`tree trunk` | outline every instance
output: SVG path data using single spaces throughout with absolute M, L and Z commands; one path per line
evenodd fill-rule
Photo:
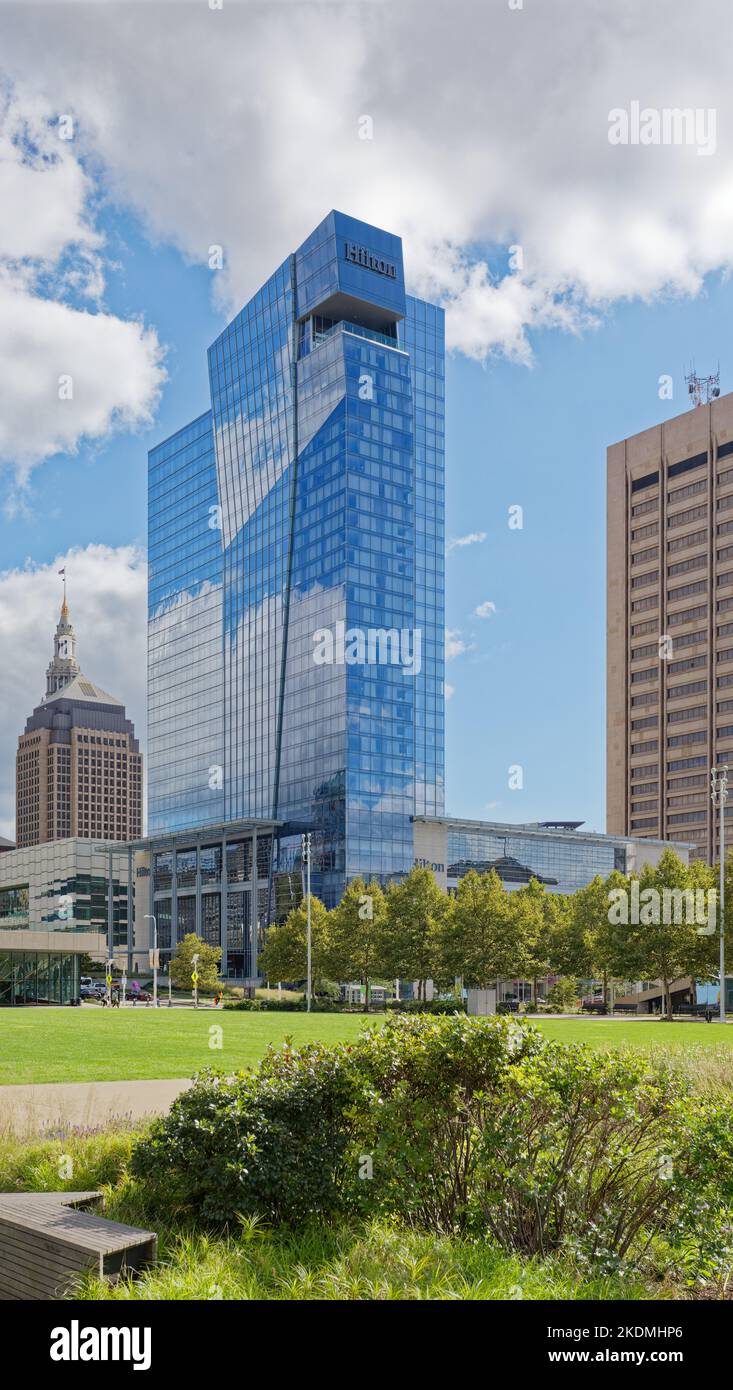
M 369 1010 L 369 980 L 368 976 L 365 976 L 365 1010 L 368 1014 Z
M 608 1006 L 608 975 L 606 969 L 603 972 L 603 1004 L 606 1009 Z

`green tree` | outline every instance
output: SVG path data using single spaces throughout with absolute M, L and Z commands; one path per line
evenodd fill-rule
M 424 999 L 426 980 L 442 976 L 440 954 L 437 948 L 442 928 L 449 910 L 449 899 L 437 884 L 431 870 L 416 866 L 402 882 L 390 885 L 386 897 L 386 918 L 383 936 L 382 957 L 384 972 L 391 978 L 398 978 L 418 981 L 418 999 Z M 441 978 L 441 983 L 447 982 L 447 978 Z
M 385 896 L 378 882 L 372 881 L 367 885 L 360 876 L 349 883 L 339 904 L 331 911 L 328 954 L 329 970 L 332 978 L 343 980 L 359 980 L 365 985 L 365 1007 L 369 1009 L 370 980 L 384 974 L 383 948 L 386 917 Z
M 466 985 L 487 989 L 498 980 L 526 976 L 529 963 L 530 940 L 527 929 L 527 913 L 513 909 L 510 899 L 517 895 L 508 893 L 494 869 L 485 875 L 471 869 L 460 881 L 456 895 L 450 901 L 450 909 L 440 933 L 440 954 L 445 968 L 453 975 L 462 976 Z
M 532 983 L 532 998 L 536 1001 L 538 979 L 553 973 L 563 973 L 559 964 L 562 953 L 562 942 L 567 929 L 569 910 L 566 897 L 560 894 L 548 893 L 543 884 L 533 877 L 528 884 L 510 895 L 510 908 L 514 916 L 520 940 L 526 942 L 527 952 L 526 968 Z
M 547 995 L 547 1003 L 559 1012 L 569 1012 L 576 1007 L 578 1000 L 578 980 L 574 977 L 560 977 L 550 988 Z
M 170 962 L 170 975 L 173 985 L 177 988 L 189 990 L 193 988 L 191 976 L 195 968 L 198 973 L 198 989 L 215 989 L 219 982 L 219 968 L 222 952 L 220 947 L 213 947 L 194 933 L 188 933 L 178 944 Z M 195 967 L 192 959 L 194 954 L 199 954 Z
M 305 902 L 292 910 L 281 925 L 273 924 L 268 928 L 265 945 L 260 953 L 258 962 L 260 973 L 271 982 L 298 981 L 307 978 L 307 911 Z M 320 984 L 328 975 L 328 966 L 330 947 L 330 914 L 322 902 L 315 896 L 311 894 L 311 967 L 313 984 Z
M 693 896 L 691 900 L 684 895 L 714 888 L 714 871 L 700 861 L 686 866 L 672 850 L 666 850 L 655 867 L 645 865 L 638 879 L 639 893 L 638 915 L 633 909 L 632 883 L 626 883 L 628 908 L 620 894 L 610 908 L 609 921 L 623 929 L 615 933 L 614 972 L 624 978 L 659 979 L 662 985 L 665 1014 L 671 1018 L 671 985 L 676 979 L 688 975 L 701 980 L 716 979 L 717 939 L 715 931 L 706 935 L 706 922 L 696 920 Z M 638 922 L 631 920 L 637 914 Z

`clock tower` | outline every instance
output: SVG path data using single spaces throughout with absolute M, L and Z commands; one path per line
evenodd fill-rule
M 54 656 L 47 669 L 47 678 L 46 699 L 54 695 L 68 685 L 80 672 L 80 666 L 76 659 L 76 637 L 69 615 L 64 578 L 64 594 L 60 617 L 54 639 Z

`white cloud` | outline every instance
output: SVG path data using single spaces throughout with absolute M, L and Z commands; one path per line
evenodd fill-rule
M 29 715 L 45 695 L 45 671 L 53 653 L 53 636 L 60 611 L 61 587 L 58 570 L 66 566 L 70 612 L 77 636 L 77 655 L 85 675 L 125 703 L 128 716 L 134 720 L 138 737 L 143 738 L 146 695 L 146 564 L 143 552 L 135 546 L 112 547 L 93 545 L 59 554 L 49 565 L 26 564 L 24 568 L 0 572 L 0 647 L 13 658 L 0 663 L 0 766 L 8 773 L 0 781 L 0 835 L 14 839 L 14 765 L 18 738 Z
M 443 0 L 405 0 L 399 4 L 340 6 L 313 3 L 252 5 L 229 0 L 221 13 L 201 5 L 101 5 L 56 4 L 43 9 L 43 48 L 36 6 L 4 6 L 3 61 L 7 68 L 42 91 L 55 110 L 77 113 L 81 148 L 100 158 L 112 197 L 135 208 L 155 236 L 176 244 L 192 261 L 205 266 L 210 244 L 223 244 L 227 268 L 213 279 L 216 299 L 235 309 L 333 204 L 403 234 L 411 286 L 446 303 L 449 344 L 480 360 L 496 350 L 528 363 L 532 331 L 542 326 L 581 330 L 617 298 L 698 293 L 706 273 L 733 265 L 733 107 L 727 43 L 729 0 L 702 0 L 694 27 L 686 0 L 666 0 L 664 20 L 637 0 L 560 0 L 519 10 L 455 0 L 448 24 Z M 717 112 L 717 154 L 702 160 L 693 148 L 613 146 L 608 141 L 608 113 L 634 99 L 658 107 L 714 107 Z M 373 140 L 359 140 L 359 118 L 372 116 Z M 521 247 L 507 263 L 507 247 Z
M 450 700 L 453 696 L 455 692 L 455 687 L 448 683 L 444 683 L 444 690 L 445 698 L 446 702 Z
M 59 451 L 74 451 L 82 439 L 98 439 L 118 428 L 134 428 L 149 421 L 164 378 L 160 348 L 154 330 L 103 311 L 98 304 L 104 288 L 103 240 L 92 221 L 93 183 L 72 151 L 72 142 L 61 140 L 51 106 L 23 85 L 0 93 L 0 464 L 12 465 L 22 486 L 34 464 Z M 86 299 L 95 311 L 78 305 Z
M 459 630 L 446 629 L 445 638 L 445 660 L 451 660 L 465 652 L 469 649 L 461 636 Z
M 496 614 L 496 606 L 494 602 L 487 600 L 478 605 L 475 610 L 475 616 L 482 619 L 490 618 Z
M 449 538 L 446 548 L 449 552 L 455 548 L 461 548 L 482 543 L 486 538 L 487 533 L 483 531 L 466 534 L 465 536 Z

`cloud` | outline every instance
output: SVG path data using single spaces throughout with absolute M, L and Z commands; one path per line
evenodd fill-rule
M 147 570 L 144 553 L 134 545 L 115 548 L 91 544 L 84 549 L 72 549 L 44 565 L 26 564 L 24 568 L 0 572 L 0 646 L 14 658 L 0 663 L 0 764 L 7 774 L 0 781 L 0 835 L 13 839 L 15 818 L 13 770 L 18 738 L 29 715 L 45 695 L 45 670 L 53 654 L 53 636 L 59 615 L 62 588 L 58 570 L 66 566 L 70 612 L 77 636 L 77 655 L 84 674 L 125 703 L 128 716 L 135 721 L 137 735 L 143 739 L 146 701 L 146 600 Z
M 466 652 L 469 648 L 462 638 L 460 634 L 459 630 L 446 629 L 445 638 L 445 660 L 451 660 Z
M 496 606 L 494 602 L 487 600 L 478 605 L 474 611 L 475 616 L 482 619 L 490 618 L 496 614 Z
M 446 304 L 448 344 L 479 361 L 496 352 L 530 363 L 532 334 L 543 328 L 584 331 L 617 299 L 698 293 L 707 274 L 733 265 L 733 100 L 725 35 L 729 27 L 729 0 L 700 0 L 693 28 L 687 0 L 668 0 L 661 26 L 654 7 L 631 0 L 560 0 L 519 10 L 455 0 L 448 24 L 443 0 L 411 0 L 378 6 L 227 2 L 220 11 L 193 4 L 105 4 L 44 6 L 42 47 L 37 6 L 4 5 L 3 63 L 20 79 L 41 92 L 53 109 L 77 114 L 79 147 L 102 172 L 108 196 L 136 211 L 154 237 L 176 245 L 192 262 L 205 267 L 210 244 L 223 245 L 226 268 L 212 277 L 215 300 L 223 308 L 235 310 L 333 205 L 403 234 L 411 288 Z M 702 160 L 694 148 L 610 145 L 608 114 L 638 98 L 644 106 L 716 108 L 717 153 Z M 359 139 L 361 116 L 373 119 L 373 139 Z M 328 73 L 328 82 L 313 82 L 313 72 Z
M 75 451 L 83 439 L 100 439 L 118 428 L 135 428 L 150 421 L 164 377 L 161 349 L 154 331 L 136 320 L 119 318 L 99 307 L 104 287 L 103 239 L 95 229 L 90 211 L 95 187 L 67 141 L 59 138 L 59 121 L 46 101 L 22 86 L 0 91 L 0 464 L 11 465 L 21 489 L 34 465 L 54 453 Z M 19 499 L 11 496 L 10 512 Z
M 444 693 L 446 702 L 451 699 L 455 692 L 455 687 L 448 683 L 444 683 Z
M 449 538 L 446 548 L 448 552 L 455 548 L 461 548 L 482 543 L 486 538 L 487 533 L 482 531 L 467 534 L 461 537 L 455 537 Z

